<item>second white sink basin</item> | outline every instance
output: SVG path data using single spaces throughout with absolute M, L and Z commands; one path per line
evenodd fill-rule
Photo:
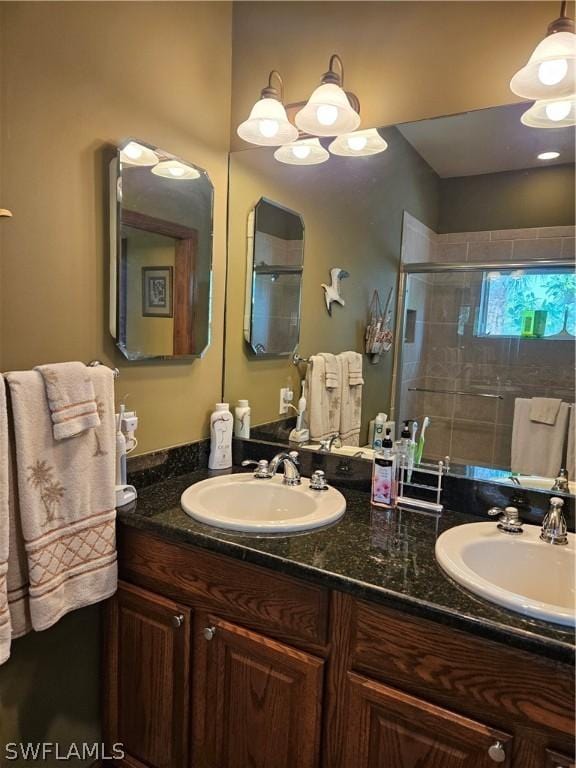
M 202 523 L 230 530 L 261 533 L 294 532 L 309 530 L 335 522 L 344 514 L 346 507 L 345 497 L 333 487 L 323 491 L 314 491 L 309 488 L 309 479 L 303 478 L 301 486 L 284 486 L 280 474 L 270 479 L 255 479 L 252 474 L 241 473 L 211 478 L 192 485 L 183 492 L 181 499 L 181 504 L 185 512 Z
M 522 535 L 512 536 L 501 532 L 493 522 L 480 522 L 457 526 L 444 532 L 436 541 L 436 557 L 441 567 L 459 584 L 490 601 L 531 617 L 570 626 L 576 625 L 575 560 L 575 534 L 569 534 L 569 543 L 565 545 L 553 545 L 540 540 L 540 527 L 533 525 L 525 525 Z

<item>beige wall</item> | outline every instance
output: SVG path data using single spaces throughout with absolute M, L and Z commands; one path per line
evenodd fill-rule
M 401 242 L 402 216 L 405 208 L 434 228 L 438 223 L 438 177 L 397 130 L 392 128 L 383 133 L 390 146 L 385 153 L 364 159 L 331 157 L 327 163 L 312 167 L 291 167 L 277 163 L 268 149 L 256 149 L 232 153 L 230 169 L 229 237 L 225 398 L 231 402 L 241 398 L 250 398 L 253 424 L 278 419 L 279 389 L 290 380 L 299 397 L 299 384 L 296 370 L 288 359 L 256 359 L 243 339 L 243 320 L 245 296 L 247 222 L 249 212 L 262 195 L 303 215 L 305 230 L 304 263 L 300 352 L 307 355 L 322 351 L 337 353 L 348 349 L 363 351 L 363 341 L 370 300 L 376 287 L 384 303 L 391 287 L 396 288 Z M 379 410 L 389 409 L 393 357 L 390 352 L 375 366 L 364 360 L 363 427 Z M 321 283 L 330 283 L 329 270 L 337 266 L 349 271 L 350 277 L 342 281 L 342 293 L 346 307 L 334 306 L 332 317 L 327 314 Z
M 231 14 L 229 3 L 167 3 L 18 2 L 4 4 L 3 107 L 3 205 L 13 208 L 14 220 L 3 224 L 2 368 L 23 368 L 42 363 L 73 359 L 88 361 L 97 358 L 121 367 L 116 396 L 130 395 L 128 403 L 140 413 L 139 451 L 144 452 L 197 439 L 207 433 L 207 415 L 221 393 L 222 334 L 226 240 L 227 149 L 229 141 Z M 213 339 L 204 358 L 195 362 L 127 364 L 115 349 L 107 329 L 107 261 L 105 148 L 128 136 L 139 137 L 206 168 L 215 186 Z
M 231 45 L 231 11 L 229 3 L 73 3 L 1 3 L 2 140 L 0 158 L 3 168 L 0 206 L 12 208 L 15 219 L 1 223 L 0 344 L 2 370 L 22 368 L 49 361 L 99 359 L 122 367 L 116 396 L 130 393 L 129 404 L 139 410 L 142 452 L 196 439 L 206 433 L 206 417 L 213 403 L 220 399 L 226 238 L 227 161 L 229 125 Z M 190 363 L 140 365 L 123 363 L 107 331 L 107 260 L 105 148 L 128 136 L 139 137 L 207 168 L 215 188 L 213 343 L 203 359 Z M 52 629 L 15 642 L 12 657 L 0 670 L 0 744 L 21 739 L 40 741 L 99 741 L 99 727 L 98 606 L 68 615 Z
M 525 62 L 536 43 L 544 36 L 548 23 L 558 14 L 559 4 L 551 2 L 466 2 L 239 2 L 234 5 L 232 130 L 233 146 L 244 145 L 235 135 L 236 127 L 246 116 L 261 90 L 271 69 L 278 69 L 284 78 L 286 103 L 305 100 L 319 83 L 333 51 L 341 54 L 345 65 L 345 85 L 359 96 L 364 127 L 389 125 L 518 101 L 509 90 L 510 77 Z

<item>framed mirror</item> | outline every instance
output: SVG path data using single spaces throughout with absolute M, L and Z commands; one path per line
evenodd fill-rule
M 122 353 L 130 360 L 200 357 L 209 345 L 212 253 L 213 187 L 207 173 L 197 166 L 157 147 L 131 139 L 120 145 L 110 165 L 110 331 Z
M 248 216 L 247 247 L 246 292 L 244 326 L 245 339 L 252 353 L 258 356 L 289 356 L 298 344 L 300 333 L 300 316 L 304 250 L 304 221 L 299 214 L 273 201 L 261 198 Z

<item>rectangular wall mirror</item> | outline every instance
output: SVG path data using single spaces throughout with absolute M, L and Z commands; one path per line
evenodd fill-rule
M 118 347 L 128 360 L 185 358 L 200 356 L 208 346 L 210 335 L 210 297 L 211 291 L 213 187 L 207 173 L 200 168 L 160 149 L 134 139 L 122 143 L 110 165 L 111 252 L 110 277 L 110 330 Z
M 254 435 L 287 445 L 294 418 L 278 415 L 279 389 L 291 384 L 297 402 L 307 367 L 284 359 L 258 361 L 240 328 L 251 281 L 244 254 L 246 218 L 263 197 L 300 214 L 306 226 L 306 257 L 303 263 L 299 352 L 304 358 L 323 352 L 338 354 L 348 350 L 364 354 L 360 448 L 331 446 L 331 451 L 371 458 L 368 424 L 382 411 L 395 422 L 397 433 L 403 419 L 430 420 L 423 457 L 431 462 L 450 455 L 453 473 L 551 489 L 556 471 L 569 460 L 564 405 L 560 413 L 561 457 L 533 472 L 517 471 L 518 459 L 513 427 L 518 401 L 541 397 L 559 399 L 572 413 L 576 319 L 574 263 L 574 128 L 537 129 L 524 126 L 520 119 L 526 105 L 517 104 L 377 129 L 388 148 L 376 154 L 362 156 L 327 154 L 327 161 L 314 165 L 283 164 L 274 158 L 274 148 L 249 148 L 231 153 L 225 400 L 251 399 Z M 391 290 L 393 345 L 377 359 L 365 354 L 365 333 L 374 288 L 385 301 Z M 345 305 L 334 304 L 329 315 L 322 284 L 330 284 L 330 271 L 337 267 L 349 275 L 339 286 Z M 313 435 L 309 450 L 323 449 Z M 319 143 L 328 150 L 330 138 Z

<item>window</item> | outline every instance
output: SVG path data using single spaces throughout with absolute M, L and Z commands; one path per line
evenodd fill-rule
M 476 335 L 486 337 L 511 337 L 573 339 L 576 334 L 576 274 L 569 268 L 537 269 L 491 271 L 483 273 L 481 301 Z

